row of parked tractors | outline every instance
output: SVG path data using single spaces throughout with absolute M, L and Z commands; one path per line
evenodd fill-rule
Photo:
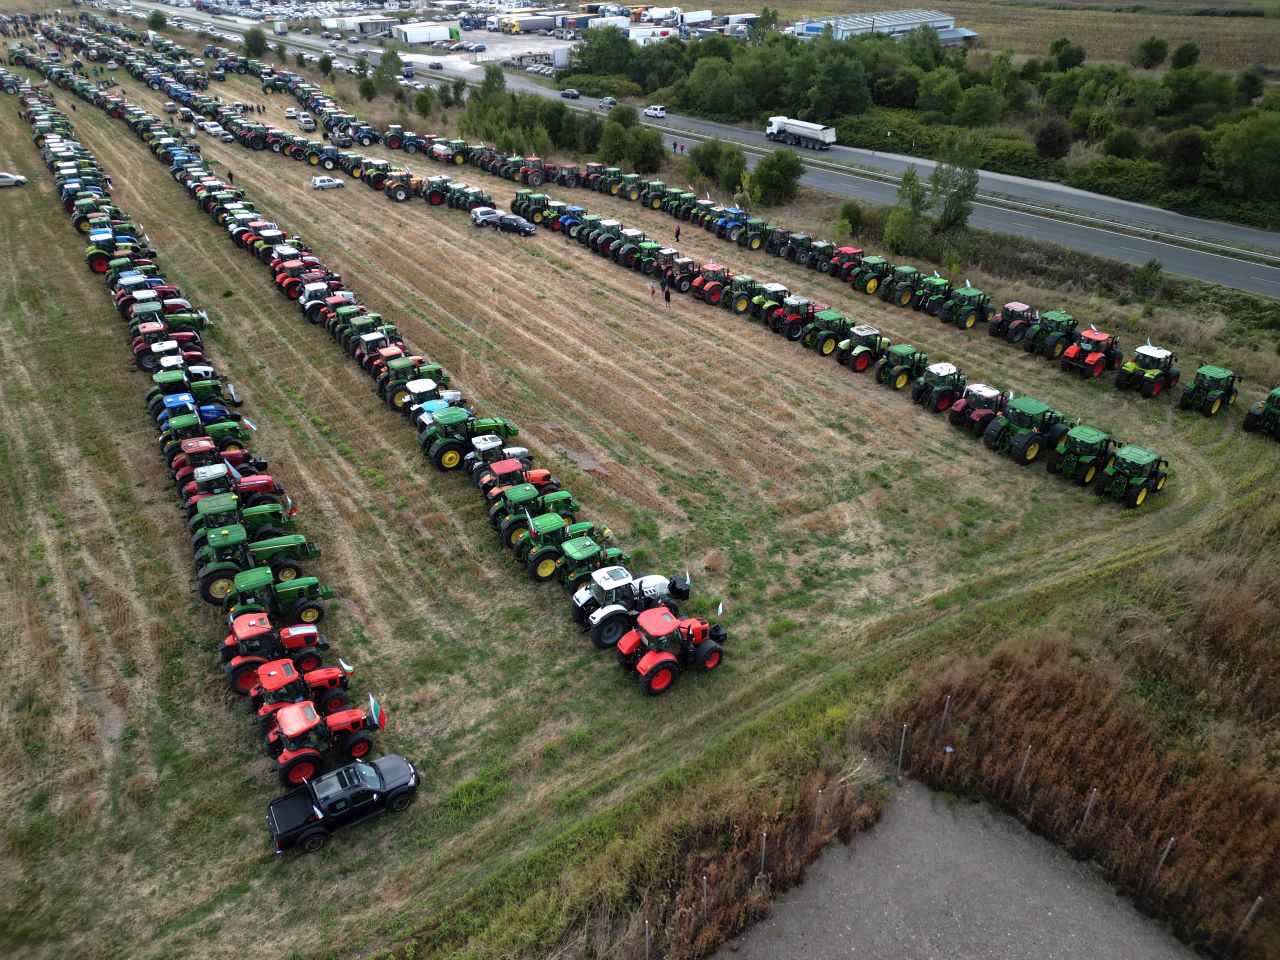
M 381 400 L 413 428 L 424 456 L 440 471 L 465 471 L 478 489 L 497 540 L 534 583 L 556 580 L 572 589 L 572 615 L 598 648 L 613 648 L 621 665 L 651 695 L 662 694 L 684 671 L 710 672 L 723 662 L 724 629 L 702 618 L 679 616 L 679 604 L 689 598 L 690 580 L 653 575 L 635 576 L 625 567 L 628 557 L 611 543 L 610 530 L 578 517 L 582 506 L 548 469 L 536 467 L 529 449 L 511 444 L 519 429 L 504 418 L 478 417 L 443 368 L 411 350 L 395 324 L 370 308 L 296 236 L 289 236 L 245 198 L 244 191 L 217 179 L 204 160 L 167 135 L 163 122 L 143 109 L 97 91 L 92 85 L 65 75 L 52 66 L 50 78 L 122 120 L 145 142 L 206 213 L 226 229 L 231 240 L 266 266 L 281 294 L 297 302 L 306 321 L 323 329 L 369 375 Z
M 379 132 L 297 74 L 254 62 L 247 67 L 274 90 L 291 92 L 303 107 L 314 113 L 329 136 L 365 146 L 376 143 L 457 166 L 467 164 L 524 186 L 511 209 L 536 223 L 576 233 L 587 209 L 533 191 L 544 184 L 580 187 L 634 201 L 714 233 L 717 237 L 751 250 L 759 250 L 830 275 L 884 301 L 939 317 L 940 322 L 968 330 L 986 322 L 988 333 L 1059 364 L 1062 370 L 1092 380 L 1113 372 L 1115 388 L 1153 398 L 1176 389 L 1182 380 L 1175 353 L 1148 341 L 1126 357 L 1118 336 L 1091 326 L 1083 330 L 1075 317 L 1062 310 L 1041 311 L 1015 300 L 997 309 L 984 291 L 874 255 L 772 225 L 738 208 L 720 206 L 691 192 L 596 163 L 585 165 L 550 163 L 537 156 L 512 156 L 483 145 L 408 131 L 397 124 Z M 121 55 L 130 55 L 154 79 L 156 71 L 170 69 L 171 91 L 198 112 L 219 119 L 244 144 L 255 149 L 272 149 L 330 170 L 341 169 L 400 202 L 417 195 L 433 205 L 491 206 L 491 198 L 482 190 L 439 178 L 418 178 L 404 168 L 243 119 L 213 98 L 201 97 L 179 84 L 172 50 L 154 52 L 123 47 Z M 1205 362 L 1179 393 L 1179 408 L 1212 416 L 1237 402 L 1239 376 L 1223 366 Z M 1261 431 L 1280 439 L 1280 390 L 1279 386 L 1251 406 L 1241 424 L 1246 431 Z M 646 270 L 652 261 L 640 258 Z
M 314 777 L 331 757 L 360 758 L 372 750 L 372 733 L 385 725 L 386 714 L 370 695 L 368 712 L 351 706 L 350 665 L 324 666 L 323 655 L 330 646 L 318 628 L 333 588 L 304 573 L 304 563 L 319 556 L 317 544 L 295 531 L 297 509 L 263 461 L 248 450 L 256 426 L 236 411 L 241 399 L 207 353 L 204 335 L 208 320 L 161 271 L 148 239 L 111 198 L 111 181 L 91 152 L 76 142 L 72 125 L 45 94 L 21 86 L 21 115 L 30 124 L 43 161 L 53 175 L 59 198 L 76 228 L 90 238 L 85 263 L 103 278 L 113 305 L 122 320 L 133 365 L 149 378 L 142 400 L 157 429 L 158 449 L 167 466 L 192 552 L 194 575 L 201 598 L 226 612 L 228 631 L 219 645 L 221 666 L 231 691 L 246 698 L 258 732 L 283 784 L 296 784 Z

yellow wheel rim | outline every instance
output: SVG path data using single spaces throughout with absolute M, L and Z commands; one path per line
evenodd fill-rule
M 897 389 L 903 389 L 907 383 L 909 379 L 908 375 L 905 373 L 900 373 L 894 382 L 894 387 Z
M 542 223 L 543 217 L 542 212 L 538 212 L 533 215 L 533 221 L 536 225 Z
M 408 392 L 403 390 L 394 392 L 392 399 L 392 404 L 394 408 L 399 409 L 403 408 L 408 398 Z
M 968 329 L 973 327 L 976 323 L 976 316 L 973 314 L 967 314 L 964 319 L 963 324 L 964 328 Z
M 836 342 L 834 338 L 828 338 L 822 342 L 820 349 L 821 354 L 825 356 L 830 355 L 836 349 Z
M 866 294 L 872 294 L 878 289 L 879 283 L 878 279 L 872 278 L 867 281 L 866 288 Z
M 1055 358 L 1061 357 L 1065 350 L 1065 346 L 1060 340 L 1056 345 L 1055 343 L 1054 354 Z
M 305 623 L 312 623 L 319 619 L 319 611 L 313 608 L 308 607 L 301 612 L 300 620 Z
M 218 599 L 222 599 L 229 595 L 233 587 L 233 580 L 229 578 L 219 578 L 211 583 L 208 591 L 211 596 Z
M 80 232 L 84 233 L 88 233 L 92 225 L 86 220 L 82 221 L 79 227 Z
M 749 243 L 750 249 L 754 250 L 758 250 L 761 245 L 761 239 L 758 237 L 753 237 Z
M 462 165 L 464 162 L 464 157 L 460 154 L 455 154 L 453 158 L 454 165 Z
M 1135 505 L 1140 505 L 1145 502 L 1147 494 L 1147 489 L 1144 487 L 1140 488 L 1135 499 Z
M 1213 403 L 1211 407 L 1210 413 L 1215 414 L 1219 411 L 1221 404 L 1221 398 L 1216 398 Z
M 318 157 L 314 155 L 309 157 L 309 163 L 312 165 L 318 165 L 319 161 Z
M 735 311 L 739 313 L 747 312 L 749 301 L 745 298 L 740 298 L 735 303 Z
M 1041 445 L 1037 442 L 1033 442 L 1026 448 L 1026 460 L 1033 460 L 1038 454 Z
M 279 572 L 279 580 L 283 582 L 296 579 L 298 575 L 297 571 L 296 571 L 291 568 L 285 568 Z
M 556 561 L 550 558 L 546 558 L 538 563 L 535 569 L 538 576 L 542 578 L 548 578 L 553 574 L 556 568 Z
M 353 168 L 352 175 L 354 179 L 360 179 L 362 174 L 362 169 L 357 167 Z
M 1087 468 L 1084 478 L 1085 484 L 1091 483 L 1096 475 L 1096 468 L 1092 466 Z
M 1157 479 L 1156 488 L 1158 490 L 1162 490 L 1163 486 L 1164 486 L 1167 478 L 1162 476 Z
M 238 443 L 234 443 L 229 444 L 223 448 L 223 452 L 237 452 L 242 450 L 245 448 Z
M 912 295 L 910 290 L 904 290 L 902 294 L 899 296 L 898 301 L 900 305 L 905 306 L 909 303 Z
M 620 189 L 620 184 L 615 183 L 610 185 L 609 189 L 610 195 L 617 195 Z
M 443 466 L 447 469 L 452 469 L 457 467 L 461 458 L 459 453 L 455 450 L 448 450 L 443 455 L 441 459 Z

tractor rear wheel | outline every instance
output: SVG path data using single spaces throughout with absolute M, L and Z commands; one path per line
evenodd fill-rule
M 794 342 L 799 341 L 803 335 L 805 325 L 801 319 L 797 318 L 793 319 L 789 319 L 786 326 L 786 336 L 789 341 Z
M 1021 342 L 1027 334 L 1027 325 L 1023 323 L 1015 321 L 1009 325 L 1007 332 L 1007 340 L 1012 343 L 1016 344 Z
M 1051 474 L 1059 472 L 1060 455 L 1054 450 L 1048 453 L 1046 457 L 1046 471 Z
M 265 525 L 253 533 L 251 538 L 252 542 L 257 542 L 285 535 L 285 531 L 281 528 L 273 525 Z M 195 542 L 193 539 L 193 547 Z M 199 536 L 206 536 L 202 534 Z
M 677 674 L 677 665 L 673 662 L 667 661 L 654 666 L 642 680 L 646 694 L 650 696 L 658 696 L 666 692 L 676 680 Z
M 232 692 L 246 697 L 257 683 L 257 667 L 266 661 L 257 658 L 236 664 L 227 674 L 228 683 Z
M 291 758 L 279 767 L 280 784 L 286 788 L 298 786 L 311 779 L 323 769 L 319 752 L 307 751 Z M 325 834 L 319 831 L 305 835 L 304 842 L 318 836 L 321 843 L 313 849 L 304 847 L 309 852 L 313 852 L 323 846 Z
M 930 399 L 933 411 L 940 413 L 945 412 L 951 408 L 955 398 L 955 393 L 950 389 L 944 389 L 934 393 Z
M 1009 454 L 1019 465 L 1028 465 L 1037 458 L 1043 446 L 1040 435 L 1031 431 L 1027 431 L 1015 437 L 1010 447 Z
M 463 449 L 461 444 L 453 440 L 441 440 L 432 445 L 428 455 L 437 470 L 445 471 L 457 469 L 461 465 L 463 454 Z
M 1141 506 L 1147 498 L 1148 490 L 1144 484 L 1136 487 L 1127 494 L 1125 501 L 1126 507 L 1133 508 Z
M 1065 337 L 1059 335 L 1048 340 L 1044 345 L 1042 349 L 1042 354 L 1049 359 L 1059 359 L 1065 351 L 1067 345 Z
M 756 235 L 750 238 L 747 243 L 748 248 L 752 250 L 759 250 L 763 244 L 761 236 Z
M 395 387 L 387 396 L 387 403 L 390 408 L 398 412 L 404 413 L 409 405 L 412 394 L 404 385 Z
M 593 644 L 597 649 L 610 649 L 616 647 L 618 642 L 631 626 L 631 617 L 621 611 L 603 619 L 592 627 L 590 636 Z
M 1089 462 L 1080 464 L 1077 468 L 1073 479 L 1076 485 L 1082 487 L 1086 487 L 1090 485 L 1097 476 L 1098 470 L 1096 463 Z
M 1130 375 L 1128 371 L 1122 369 L 1116 372 L 1114 383 L 1116 388 L 1121 390 L 1126 389 L 1130 386 Z
M 912 385 L 911 396 L 913 403 L 921 403 L 925 396 L 926 391 L 923 385 L 918 382 Z
M 723 658 L 723 648 L 716 641 L 706 640 L 695 649 L 695 662 L 699 672 L 706 673 L 710 672 L 719 666 Z
M 554 576 L 557 568 L 558 551 L 550 547 L 544 547 L 532 553 L 525 564 L 530 579 L 537 583 L 545 582 Z
M 984 445 L 990 449 L 996 449 L 1000 442 L 1006 425 L 1000 419 L 994 419 L 986 427 L 982 435 Z
M 977 319 L 977 314 L 973 311 L 964 312 L 959 318 L 958 323 L 959 328 L 967 330 L 971 329 L 976 325 Z
M 309 624 L 319 623 L 324 618 L 325 606 L 320 601 L 303 598 L 294 603 L 290 612 L 292 617 L 298 622 Z
M 515 546 L 527 531 L 528 527 L 528 522 L 522 519 L 520 520 L 515 520 L 505 526 L 501 533 L 504 546 L 510 550 L 514 550 Z
M 962 408 L 958 408 L 953 404 L 948 414 L 948 421 L 951 426 L 956 427 L 960 426 L 966 417 L 966 411 Z
M 863 293 L 870 296 L 876 292 L 880 285 L 879 279 L 875 277 L 868 277 L 863 284 Z
M 692 278 L 686 275 L 679 278 L 676 284 L 678 291 L 681 293 L 687 294 L 691 288 L 692 284 Z
M 1082 372 L 1088 378 L 1092 379 L 1101 377 L 1105 369 L 1105 358 L 1100 358 L 1091 366 L 1082 368 Z

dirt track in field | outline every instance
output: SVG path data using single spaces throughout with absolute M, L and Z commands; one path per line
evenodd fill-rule
M 507 416 L 587 508 L 662 571 L 687 559 L 705 602 L 727 597 L 733 648 L 721 676 L 684 680 L 676 707 L 645 703 L 569 624 L 563 590 L 530 585 L 494 543 L 474 491 L 459 478 L 438 476 L 418 452 L 412 432 L 377 399 L 367 378 L 273 289 L 265 270 L 223 237 L 124 126 L 81 104 L 72 119 L 116 179 L 118 203 L 146 225 L 168 274 L 215 317 L 211 351 L 248 399 L 243 411 L 262 428 L 257 446 L 302 508 L 301 528 L 325 550 L 312 571 L 340 589 L 326 630 L 393 715 L 385 746 L 411 754 L 429 771 L 426 797 L 397 834 L 385 829 L 343 849 L 338 877 L 323 862 L 273 869 L 261 846 L 260 805 L 274 792 L 263 761 L 221 688 L 209 648 L 219 616 L 172 590 L 190 579 L 135 373 L 111 368 L 109 397 L 84 435 L 105 431 L 108 415 L 126 424 L 108 455 L 50 441 L 55 481 L 32 475 L 52 407 L 36 382 L 5 382 L 5 409 L 30 409 L 5 476 L 24 489 L 45 489 L 91 551 L 83 562 L 60 545 L 47 597 L 33 580 L 5 579 L 12 622 L 50 664 L 69 660 L 62 686 L 75 711 L 52 722 L 51 753 L 74 759 L 59 786 L 87 783 L 86 814 L 132 775 L 139 790 L 173 765 L 139 750 L 110 753 L 124 728 L 145 724 L 177 661 L 193 708 L 165 715 L 184 751 L 236 786 L 225 799 L 184 792 L 165 811 L 196 811 L 220 846 L 169 859 L 170 844 L 125 818 L 135 845 L 101 858 L 98 873 L 148 895 L 74 937 L 122 944 L 159 929 L 145 955 L 251 955 L 256 937 L 235 898 L 262 898 L 280 883 L 345 905 L 318 921 L 305 894 L 279 905 L 280 951 L 321 938 L 365 942 L 406 912 L 423 917 L 541 838 L 536 826 L 572 822 L 579 809 L 556 804 L 567 791 L 586 791 L 585 810 L 617 798 L 728 729 L 826 678 L 813 664 L 857 658 L 869 623 L 1007 566 L 1010 592 L 1158 545 L 1214 520 L 1276 467 L 1260 457 L 1230 486 L 1221 477 L 1252 440 L 1235 428 L 1070 380 L 1020 352 L 840 290 L 833 281 L 684 230 L 681 249 L 794 287 L 1003 386 L 1014 385 L 1134 441 L 1148 440 L 1175 463 L 1169 491 L 1150 511 L 1126 514 L 1033 467 L 1022 471 L 888 390 L 740 319 L 683 298 L 651 300 L 648 282 L 549 232 L 525 241 L 474 230 L 463 212 L 393 204 L 359 184 L 320 194 L 308 189 L 313 168 L 232 145 L 205 145 L 267 213 L 303 235 L 372 305 L 400 324 L 412 344 L 446 366 L 481 413 Z M 95 324 L 119 324 L 48 195 L 38 195 L 60 296 L 97 357 L 123 356 L 118 328 L 97 344 Z M 503 800 L 456 824 L 434 805 L 497 753 L 507 762 Z M 620 200 L 565 190 L 552 192 L 668 238 L 674 221 Z M 24 171 L 47 193 L 48 177 L 9 115 L 0 162 Z M 0 523 L 12 556 L 36 539 L 59 546 L 67 533 L 34 511 L 30 527 Z M 542 749 L 574 730 L 593 743 L 562 770 L 542 766 Z M 27 331 L 6 320 L 0 339 L 6 358 L 22 353 Z M 469 167 L 464 175 L 499 196 L 512 188 Z M 155 110 L 161 99 L 127 81 L 127 94 Z M 55 623 L 80 625 L 65 637 L 39 623 L 50 612 Z M 122 490 L 115 478 L 133 468 L 140 479 Z M 75 610 L 84 577 L 94 600 Z M 140 530 L 148 548 L 123 547 Z M 74 363 L 57 382 L 79 382 Z

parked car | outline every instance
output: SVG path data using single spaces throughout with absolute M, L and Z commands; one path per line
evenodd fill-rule
M 598 109 L 607 111 L 610 110 L 617 105 L 617 99 L 611 96 L 607 96 L 598 101 Z
M 329 176 L 322 175 L 311 178 L 311 184 L 313 189 L 318 190 L 339 189 L 344 187 L 345 181 Z
M 502 217 L 502 213 L 494 208 L 481 206 L 473 209 L 470 213 L 473 225 L 480 227 L 488 225 Z
M 0 172 L 0 187 L 8 187 L 24 185 L 28 182 L 26 176 L 5 172 Z
M 178 107 L 173 101 L 166 101 L 163 105 L 163 111 L 167 114 L 174 114 L 178 112 Z
M 523 218 L 513 214 L 502 214 L 494 224 L 495 228 L 502 232 L 512 232 L 524 236 L 533 235 L 536 231 L 536 226 Z
M 308 781 L 292 792 L 270 802 L 266 818 L 269 836 L 277 854 L 293 847 L 310 854 L 321 850 L 332 833 L 389 811 L 402 812 L 411 804 L 419 784 L 419 777 L 412 763 L 399 755 L 389 755 L 370 762 L 358 761 Z
M 561 91 L 561 98 L 576 100 L 580 98 L 579 92 L 576 89 L 568 88 Z
M 474 43 L 471 48 L 472 53 L 486 52 L 487 46 L 483 43 Z
M 648 105 L 643 112 L 643 116 L 654 118 L 665 118 L 667 113 L 664 105 Z
M 298 114 L 296 108 L 291 107 L 287 107 L 284 112 L 284 117 L 287 119 L 296 119 Z
M 297 122 L 300 130 L 304 132 L 311 132 L 316 130 L 316 122 L 310 115 L 304 113 L 297 116 Z

